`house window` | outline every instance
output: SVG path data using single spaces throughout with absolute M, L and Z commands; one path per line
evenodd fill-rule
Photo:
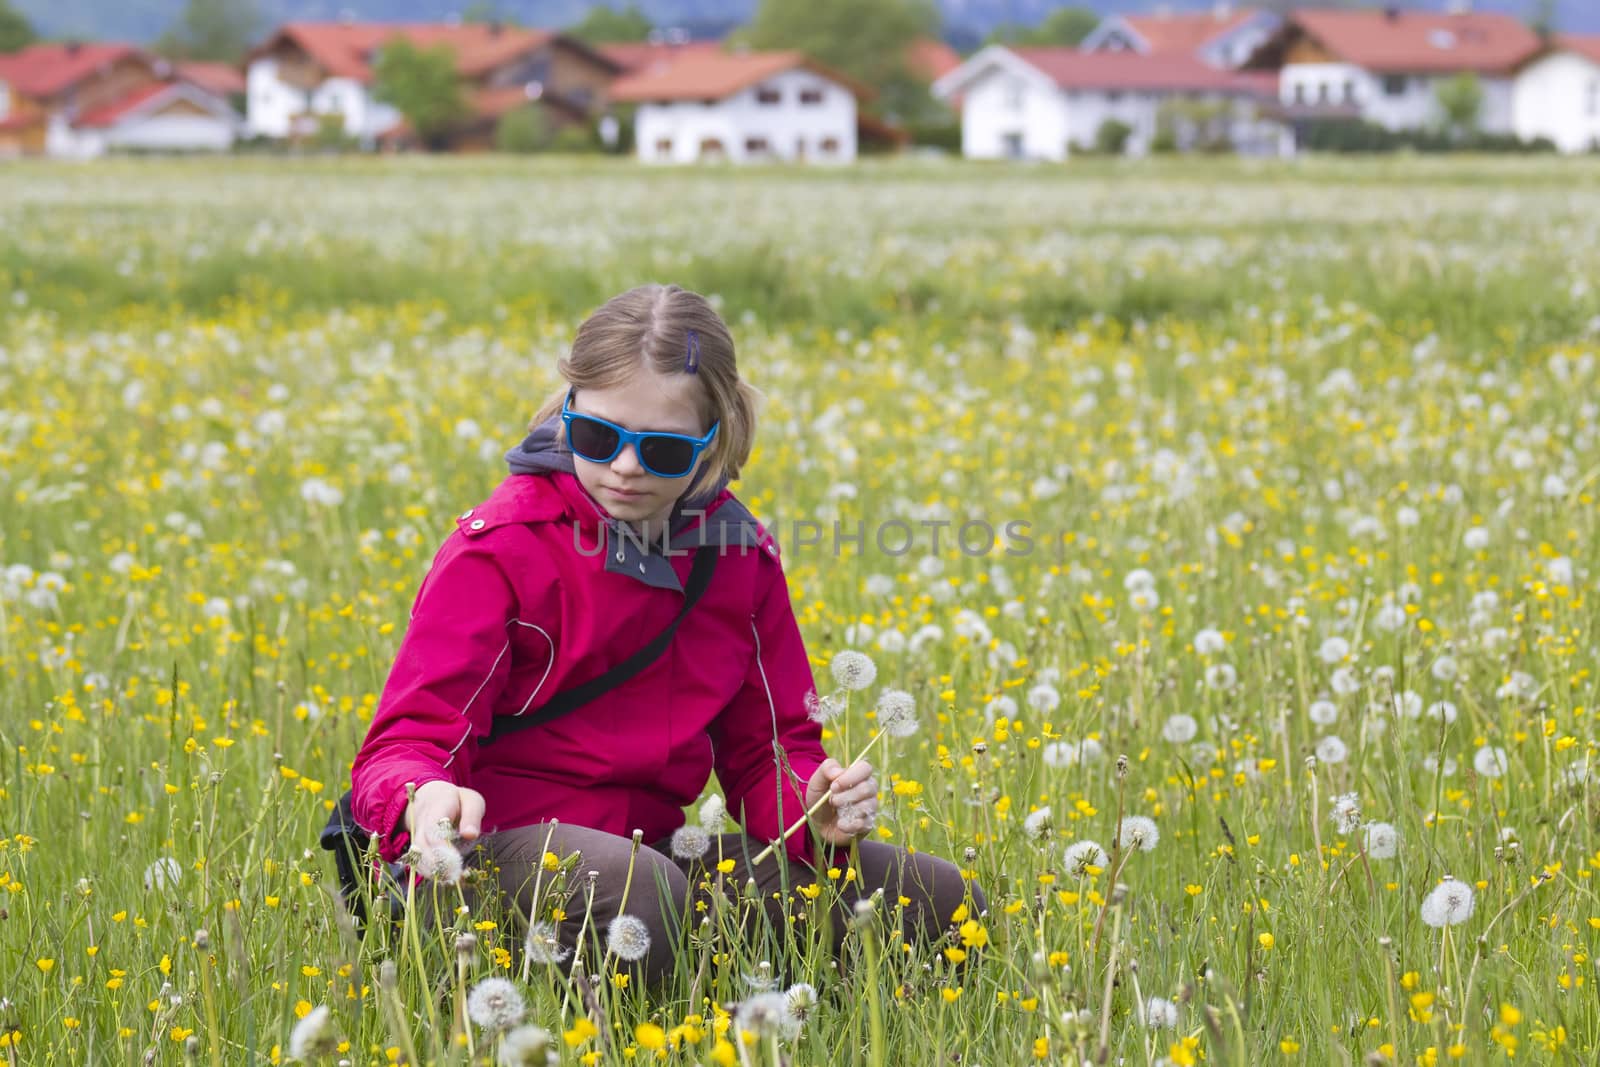
M 1343 102 L 1346 104 L 1355 104 L 1356 100 L 1355 82 L 1348 78 L 1344 83 L 1343 88 Z
M 823 103 L 824 95 L 822 89 L 814 87 L 802 89 L 799 94 L 799 100 L 800 104 L 810 106 L 819 105 Z
M 838 139 L 833 137 L 826 137 L 821 140 L 819 147 L 821 152 L 825 155 L 837 155 L 840 149 L 840 144 Z
M 1122 91 L 1118 90 L 1111 90 L 1106 95 L 1107 102 L 1114 104 L 1120 102 L 1124 95 Z
M 1318 103 L 1324 105 L 1329 103 L 1331 99 L 1331 86 L 1327 83 L 1320 83 L 1318 87 Z
M 1302 83 L 1296 83 L 1293 88 L 1293 103 L 1303 106 L 1306 102 L 1306 86 Z
M 1383 83 L 1384 94 L 1392 97 L 1401 96 L 1406 93 L 1408 80 L 1406 76 L 1392 74 L 1384 76 Z
M 757 90 L 757 100 L 758 104 L 769 106 L 780 104 L 782 98 L 781 93 L 778 89 L 770 87 L 762 87 Z
M 1002 144 L 1004 155 L 1011 159 L 1020 159 L 1023 154 L 1023 136 L 1021 132 L 1010 132 L 1003 135 Z
M 745 144 L 745 151 L 748 156 L 760 156 L 768 154 L 770 149 L 768 140 L 764 137 L 753 136 L 747 138 Z
M 1600 80 L 1592 79 L 1588 82 L 1586 89 L 1586 114 L 1590 117 L 1600 116 Z
M 673 151 L 673 141 L 669 138 L 661 138 L 656 141 L 656 153 L 658 158 L 667 158 L 671 156 Z
M 1025 84 L 1019 80 L 1009 80 L 1005 86 L 1005 104 L 1008 109 L 1014 111 L 1023 110 L 1026 88 Z

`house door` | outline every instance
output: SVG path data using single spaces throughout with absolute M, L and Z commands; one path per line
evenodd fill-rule
M 1023 134 L 1019 132 L 1009 132 L 1003 135 L 1002 141 L 1003 155 L 1009 159 L 1021 159 L 1023 155 Z
M 701 140 L 699 148 L 699 156 L 702 161 L 719 161 L 726 158 L 726 150 L 720 139 L 714 138 L 706 138 Z

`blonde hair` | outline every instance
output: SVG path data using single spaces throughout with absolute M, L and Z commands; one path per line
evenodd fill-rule
M 702 454 L 701 465 L 680 499 L 701 497 L 722 478 L 737 479 L 753 448 L 758 409 L 765 399 L 760 392 L 739 377 L 733 340 L 725 323 L 703 296 L 675 285 L 653 284 L 637 287 L 612 297 L 580 325 L 569 354 L 558 360 L 557 370 L 570 386 L 580 390 L 608 388 L 625 382 L 643 363 L 662 375 L 685 374 L 690 330 L 697 334 L 698 362 L 694 376 L 699 383 L 698 404 L 704 427 L 720 422 L 716 438 Z M 569 389 L 564 386 L 545 401 L 531 421 L 529 431 L 559 413 Z M 562 447 L 568 447 L 562 427 L 556 436 Z

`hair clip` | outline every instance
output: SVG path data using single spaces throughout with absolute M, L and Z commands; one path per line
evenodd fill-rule
M 698 370 L 700 351 L 698 336 L 696 331 L 690 329 L 687 333 L 687 350 L 685 368 L 686 373 L 696 374 Z

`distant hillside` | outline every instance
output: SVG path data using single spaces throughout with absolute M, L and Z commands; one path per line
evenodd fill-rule
M 12 0 L 43 33 L 148 42 L 158 36 L 182 8 L 185 0 Z M 441 21 L 464 8 L 469 0 L 258 0 L 258 5 L 272 23 L 292 19 L 336 19 L 344 15 L 363 21 Z M 939 0 L 945 15 L 945 35 L 959 44 L 976 40 L 1001 21 L 1038 22 L 1049 10 L 1062 5 L 1061 0 Z M 700 36 L 714 36 L 747 19 L 757 0 L 637 0 L 658 24 L 683 26 Z M 557 27 L 572 24 L 593 4 L 593 0 L 501 0 L 500 9 L 528 25 Z M 1558 24 L 1567 31 L 1600 33 L 1600 3 L 1595 0 L 1557 0 Z M 1153 0 L 1081 0 L 1102 13 L 1151 11 L 1157 4 Z M 1535 0 L 1477 0 L 1476 8 L 1527 16 Z M 1442 8 L 1445 0 L 1412 0 L 1408 7 Z M 1178 1 L 1173 7 L 1201 6 Z

